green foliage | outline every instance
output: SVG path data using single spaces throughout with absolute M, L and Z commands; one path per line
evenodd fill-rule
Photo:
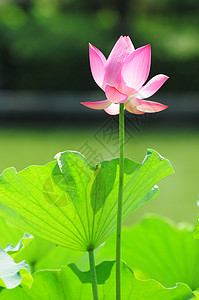
M 51 162 L 44 166 L 32 166 L 17 173 L 13 168 L 5 170 L 0 178 L 1 213 L 11 222 L 22 229 L 58 244 L 72 249 L 84 251 L 99 246 L 115 229 L 118 186 L 118 177 L 119 163 L 117 159 L 102 162 L 95 166 L 90 165 L 81 153 L 68 151 L 56 155 L 57 161 Z M 177 226 L 158 218 L 152 217 L 129 229 L 124 229 L 122 233 L 123 252 L 122 256 L 129 267 L 122 263 L 122 299 L 150 299 L 155 300 L 164 299 L 169 300 L 198 298 L 197 290 L 199 286 L 199 265 L 197 261 L 199 250 L 199 241 L 193 239 L 192 230 L 189 226 Z M 4 271 L 9 271 L 8 265 L 14 268 L 15 276 L 5 282 L 5 273 L 1 276 L 4 280 L 0 294 L 0 300 L 5 299 L 15 300 L 22 299 L 77 299 L 82 298 L 86 300 L 92 298 L 92 291 L 89 272 L 80 271 L 75 264 L 71 264 L 58 270 L 45 270 L 36 272 L 33 276 L 34 280 L 31 289 L 23 285 L 32 283 L 26 279 L 20 268 L 24 268 L 23 262 L 17 265 L 8 254 L 12 255 L 17 262 L 27 256 L 33 270 L 49 266 L 57 268 L 71 261 L 77 261 L 78 265 L 84 265 L 85 257 L 81 252 L 71 256 L 72 251 L 58 247 L 38 237 L 29 243 L 31 236 L 26 236 L 15 246 L 9 245 L 6 249 L 7 253 L 2 249 L 1 257 L 4 261 Z M 123 221 L 140 206 L 157 194 L 156 182 L 173 172 L 169 162 L 160 156 L 157 152 L 149 150 L 142 165 L 125 158 Z M 99 299 L 115 299 L 115 263 L 110 261 L 101 263 L 97 268 Z M 110 259 L 114 258 L 115 252 L 115 243 L 113 237 L 105 245 L 97 250 L 98 262 L 103 257 Z M 9 226 L 0 218 L 3 234 L 8 228 L 8 235 L 14 240 L 14 235 L 21 234 L 16 229 Z M 2 242 L 7 244 L 6 235 L 2 234 Z M 21 283 L 21 287 L 17 287 L 11 290 L 5 289 L 15 287 Z M 76 237 L 73 247 L 71 241 Z M 135 272 L 135 277 L 129 266 Z
M 194 290 L 194 294 L 195 298 L 193 299 L 198 300 L 199 298 L 199 292 L 195 291 Z
M 149 217 L 131 228 L 123 228 L 122 233 L 122 257 L 133 270 L 136 276 L 135 278 L 130 269 L 124 264 L 122 264 L 122 294 L 123 299 L 142 300 L 146 299 L 157 300 L 161 298 L 166 300 L 173 299 L 187 300 L 192 299 L 193 295 L 191 290 L 198 289 L 198 275 L 199 265 L 197 260 L 199 252 L 199 241 L 193 239 L 192 234 L 192 228 L 185 224 L 176 225 L 163 219 L 156 217 Z M 61 265 L 66 264 L 71 261 L 77 261 L 79 266 L 85 265 L 86 256 L 80 253 L 75 256 L 74 251 L 54 246 L 46 241 L 36 238 L 19 251 L 20 255 L 15 256 L 15 260 L 20 258 L 23 259 L 29 257 L 30 262 L 36 262 L 37 270 L 44 268 L 57 268 L 61 270 L 53 271 L 48 270 L 39 271 L 33 274 L 34 281 L 31 289 L 25 287 L 15 288 L 12 290 L 2 289 L 0 296 L 0 300 L 39 299 L 46 300 L 51 299 L 56 300 L 59 295 L 59 299 L 92 299 L 92 290 L 90 280 L 90 273 L 81 271 L 73 264 L 60 269 Z M 114 299 L 115 295 L 115 267 L 114 262 L 110 261 L 101 263 L 97 268 L 98 286 L 100 299 Z M 114 238 L 112 237 L 101 247 L 96 252 L 98 261 L 106 259 L 113 259 L 115 254 L 115 249 Z M 194 291 L 195 299 L 198 299 L 198 293 Z M 9 231 L 15 229 L 7 226 Z
M 27 17 L 24 11 L 20 7 L 20 6 L 12 4 L 8 4 L 10 5 L 1 5 L 0 8 L 0 20 L 6 27 L 14 29 L 15 28 L 19 28 L 23 26 L 26 23 Z
M 18 242 L 16 246 L 15 246 L 12 244 L 8 244 L 5 249 L 5 250 L 13 259 L 19 252 L 20 254 L 20 250 L 22 250 L 25 246 L 29 244 L 29 243 L 33 238 L 34 237 L 28 234 L 26 232 L 21 240 Z
M 155 54 L 158 59 L 162 60 L 162 54 L 166 57 L 167 61 L 170 60 L 175 60 L 177 66 L 179 61 L 184 63 L 186 60 L 199 59 L 198 49 L 199 51 L 199 42 L 196 38 L 199 32 L 196 26 L 198 20 L 193 16 L 192 23 L 186 14 L 181 16 L 182 22 L 179 23 L 179 20 L 173 16 L 170 16 L 170 19 L 168 23 L 168 16 L 164 15 L 158 15 L 154 18 L 150 18 L 150 26 L 147 27 L 148 16 L 143 14 L 136 22 L 137 30 L 142 37 L 145 41 L 150 40 L 153 46 L 154 44 L 153 50 Z M 169 37 L 169 40 L 159 38 L 163 35 Z M 160 50 L 163 52 L 160 54 Z
M 153 278 L 165 286 L 170 288 L 180 282 L 186 283 L 192 290 L 197 290 L 199 287 L 199 264 L 198 260 L 199 252 L 199 241 L 193 239 L 193 229 L 190 225 L 184 224 L 176 225 L 158 217 L 149 217 L 131 228 L 124 228 L 122 234 L 122 257 L 133 270 L 138 277 L 144 279 Z M 112 259 L 115 243 L 113 236 L 107 242 L 104 247 L 99 250 L 98 257 L 108 259 L 108 258 Z
M 2 217 L 0 217 L 0 226 L 1 230 L 0 243 L 1 248 L 7 248 L 6 246 L 10 243 L 20 245 L 20 251 L 9 253 L 16 263 L 25 260 L 29 266 L 32 273 L 35 271 L 43 269 L 59 269 L 61 265 L 66 265 L 75 262 L 79 266 L 84 269 L 88 268 L 88 258 L 86 253 L 75 251 L 58 246 L 43 239 L 38 237 L 30 238 L 30 236 L 26 239 L 23 238 L 18 244 L 20 238 L 23 234 L 23 232 L 15 227 L 8 225 Z M 31 241 L 31 243 L 28 242 Z
M 4 171 L 0 178 L 1 214 L 9 220 L 15 225 L 32 234 L 44 238 L 61 246 L 77 250 L 85 251 L 96 248 L 101 244 L 115 231 L 116 225 L 119 169 L 119 160 L 115 159 L 104 161 L 95 166 L 90 165 L 80 153 L 67 151 L 56 155 L 57 161 L 51 162 L 44 166 L 32 166 L 17 173 L 14 168 L 10 168 Z M 157 188 L 155 185 L 159 180 L 173 172 L 172 168 L 169 162 L 151 149 L 147 154 L 143 164 L 139 164 L 125 158 L 124 190 L 123 213 L 123 221 L 134 211 L 140 206 L 154 197 L 157 193 Z
M 51 89 L 86 90 L 94 88 L 87 65 L 88 51 L 88 42 L 94 43 L 98 48 L 104 49 L 106 56 L 116 40 L 122 25 L 120 14 L 116 3 L 112 2 L 111 7 L 104 3 L 99 5 L 89 0 L 82 1 L 78 0 L 68 0 L 66 1 L 21 1 L 17 3 L 13 1 L 5 1 L 0 6 L 0 52 L 3 59 L 0 63 L 3 71 L 8 69 L 9 73 L 4 80 L 9 82 L 9 88 L 20 89 Z M 137 37 L 137 41 L 133 38 L 136 47 L 150 42 L 153 46 L 153 54 L 156 59 L 157 64 L 153 66 L 154 74 L 163 69 L 165 73 L 170 75 L 173 79 L 168 86 L 171 90 L 193 89 L 198 89 L 197 80 L 197 65 L 199 57 L 198 26 L 198 15 L 196 7 L 197 0 L 184 0 L 184 6 L 188 8 L 193 12 L 179 11 L 179 1 L 176 0 L 176 9 L 173 1 L 169 0 L 158 1 L 152 0 L 145 0 L 140 3 L 131 3 L 127 12 L 127 20 L 128 26 L 125 31 L 133 34 L 133 37 Z M 66 66 L 71 71 L 66 73 Z M 180 71 L 186 68 L 186 72 Z M 181 6 L 183 1 L 180 1 Z
M 21 284 L 30 287 L 32 283 L 32 277 L 31 277 L 28 265 L 25 261 L 20 262 L 16 263 L 15 262 L 13 258 L 14 257 L 19 253 L 24 246 L 24 245 L 28 243 L 32 237 L 27 234 L 24 235 L 24 236 L 17 245 L 16 247 L 10 244 L 7 246 L 5 250 L 0 247 L 0 287 L 5 287 L 8 289 L 12 289 Z
M 24 232 L 15 227 L 11 226 L 6 222 L 4 218 L 0 217 L 0 226 L 1 230 L 0 241 L 0 245 L 2 248 L 6 248 L 6 247 L 9 243 L 13 244 L 17 244 Z
M 33 272 L 43 269 L 59 269 L 63 265 L 67 265 L 74 262 L 79 266 L 85 270 L 88 266 L 88 260 L 87 253 L 76 251 L 58 246 L 43 239 L 36 236 L 29 244 L 20 251 L 15 258 L 15 261 L 18 262 L 24 259 L 29 265 L 32 273 Z
M 92 293 L 90 277 L 90 271 L 86 272 L 83 272 L 78 269 L 74 263 L 57 271 L 48 271 L 46 270 L 38 272 L 34 274 L 34 281 L 31 289 L 23 288 L 17 288 L 10 291 L 5 289 L 0 292 L 0 300 L 8 299 L 11 300 L 25 299 L 34 300 L 44 300 L 57 299 L 62 300 L 71 299 L 75 300 L 80 299 L 88 300 L 92 299 Z M 170 300 L 177 300 L 175 299 L 188 300 L 193 296 L 192 292 L 189 287 L 181 283 L 171 289 L 166 288 L 154 280 L 141 281 L 135 278 L 133 272 L 122 262 L 122 299 L 142 300 L 149 299 L 157 300 L 161 299 Z M 99 299 L 109 300 L 115 298 L 115 266 L 114 262 L 104 262 L 96 268 L 98 280 Z
M 195 227 L 194 234 L 194 238 L 199 239 L 199 219 L 198 217 Z

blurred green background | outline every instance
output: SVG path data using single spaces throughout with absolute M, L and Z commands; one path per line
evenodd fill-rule
M 19 170 L 31 164 L 43 164 L 53 159 L 56 153 L 68 149 L 81 151 L 84 155 L 91 148 L 97 151 L 90 160 L 94 163 L 101 158 L 106 159 L 118 155 L 116 136 L 113 152 L 96 136 L 101 128 L 112 127 L 104 123 L 111 118 L 103 112 L 97 113 L 80 107 L 79 101 L 73 110 L 72 95 L 84 93 L 82 101 L 87 100 L 85 95 L 91 91 L 95 93 L 99 90 L 90 73 L 88 57 L 88 43 L 90 42 L 100 49 L 107 56 L 120 34 L 130 36 L 136 48 L 149 43 L 152 45 L 152 65 L 150 78 L 160 72 L 169 75 L 170 79 L 158 94 L 158 101 L 169 104 L 169 109 L 156 117 L 150 116 L 135 124 L 136 119 L 132 114 L 130 128 L 127 129 L 126 156 L 139 162 L 143 161 L 147 148 L 153 148 L 171 161 L 176 173 L 160 182 L 160 195 L 135 213 L 126 224 L 130 224 L 136 221 L 146 212 L 158 213 L 178 221 L 186 220 L 194 224 L 198 211 L 196 204 L 199 190 L 199 137 L 198 133 L 199 99 L 199 2 L 195 0 L 116 0 L 17 0 L 1 0 L 0 5 L 0 88 L 4 91 L 0 95 L 0 171 L 13 165 Z M 38 100 L 35 111 L 28 110 L 17 100 L 24 91 L 29 91 L 29 95 L 38 91 L 43 94 L 42 111 Z M 51 115 L 47 109 L 53 105 L 47 100 L 52 94 L 55 104 L 61 90 L 66 94 L 64 107 L 68 112 L 67 118 L 52 109 Z M 12 90 L 12 102 L 8 96 Z M 23 100 L 28 103 L 29 97 Z M 99 99 L 90 97 L 93 101 Z
M 115 0 L 15 0 L 0 0 L 0 63 L 1 87 L 7 89 L 55 89 L 86 90 L 95 88 L 95 84 L 90 75 L 88 61 L 88 42 L 92 43 L 107 55 L 120 34 L 130 35 L 136 47 L 151 43 L 152 47 L 152 73 L 164 72 L 173 79 L 168 82 L 167 89 L 179 91 L 184 90 L 198 90 L 199 38 L 199 2 L 195 0 Z

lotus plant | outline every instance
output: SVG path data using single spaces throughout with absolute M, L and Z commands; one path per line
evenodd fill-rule
M 93 46 L 89 45 L 91 71 L 95 81 L 105 92 L 107 100 L 96 102 L 83 102 L 85 106 L 95 109 L 104 109 L 109 115 L 119 114 L 119 131 L 120 157 L 103 161 L 95 165 L 90 164 L 82 154 L 76 151 L 65 151 L 57 154 L 54 161 L 50 162 L 43 166 L 30 166 L 18 172 L 13 168 L 6 169 L 0 176 L 0 215 L 13 225 L 30 234 L 47 240 L 59 246 L 88 253 L 90 272 L 83 273 L 76 267 L 71 265 L 58 271 L 43 271 L 36 273 L 33 286 L 30 290 L 22 287 L 13 291 L 13 296 L 2 299 L 39 299 L 47 299 L 47 294 L 53 299 L 91 299 L 91 292 L 94 300 L 102 299 L 121 299 L 120 268 L 123 273 L 123 299 L 143 299 L 140 293 L 147 299 L 152 299 L 150 295 L 158 291 L 157 299 L 175 299 L 166 297 L 167 293 L 178 292 L 182 287 L 167 290 L 153 282 L 149 283 L 144 283 L 136 279 L 131 271 L 121 263 L 121 223 L 139 207 L 157 195 L 158 191 L 157 182 L 173 172 L 170 162 L 153 150 L 148 150 L 145 159 L 141 164 L 124 157 L 124 109 L 136 114 L 140 114 L 156 112 L 163 110 L 168 106 L 159 103 L 143 100 L 154 94 L 169 77 L 162 75 L 158 75 L 153 78 L 145 85 L 150 69 L 151 54 L 149 45 L 139 48 L 135 50 L 130 38 L 121 36 L 115 45 L 107 60 L 101 52 Z M 10 246 L 6 249 L 0 248 L 0 292 L 4 293 L 1 287 L 14 288 L 29 277 L 20 275 L 21 267 L 27 269 L 27 265 L 23 263 L 14 263 L 13 258 L 21 246 Z M 109 262 L 102 263 L 96 271 L 101 273 L 103 278 L 99 287 L 99 297 L 96 273 L 94 251 L 108 239 L 117 230 L 116 247 L 116 290 L 111 288 L 113 283 L 112 275 L 115 271 L 115 263 L 111 261 L 111 270 Z M 126 297 L 129 288 L 129 284 L 133 285 L 132 297 Z M 41 289 L 41 296 L 38 286 L 39 282 Z M 90 287 L 89 282 L 92 282 L 92 292 Z M 60 290 L 63 282 L 63 292 Z M 184 291 L 190 295 L 191 291 Z M 31 260 L 35 263 L 35 258 Z
M 118 200 L 117 227 L 116 252 L 116 299 L 121 300 L 121 295 L 120 263 L 121 257 L 121 235 L 122 213 L 123 192 L 124 180 L 124 111 L 125 109 L 134 114 L 154 113 L 159 112 L 167 108 L 167 106 L 157 102 L 143 100 L 153 95 L 164 83 L 168 78 L 168 76 L 161 74 L 155 76 L 144 85 L 149 75 L 151 60 L 151 50 L 150 45 L 148 45 L 135 49 L 129 36 L 121 36 L 116 43 L 111 52 L 107 60 L 101 51 L 89 43 L 89 48 L 90 64 L 92 75 L 95 81 L 99 86 L 105 92 L 106 100 L 94 102 L 82 102 L 84 106 L 94 109 L 104 109 L 107 114 L 114 115 L 120 114 L 119 121 L 120 158 L 119 162 L 120 166 Z

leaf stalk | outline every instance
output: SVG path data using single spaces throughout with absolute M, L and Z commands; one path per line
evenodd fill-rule
M 89 257 L 90 269 L 91 278 L 92 286 L 93 296 L 93 300 L 98 300 L 98 298 L 99 300 L 98 295 L 97 280 L 95 264 L 94 254 L 94 250 L 90 249 L 92 250 L 88 250 Z

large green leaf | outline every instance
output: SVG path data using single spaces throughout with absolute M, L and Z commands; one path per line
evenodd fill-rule
M 122 232 L 122 259 L 125 260 L 139 278 L 152 278 L 162 283 L 164 286 L 169 287 L 174 286 L 176 283 L 181 282 L 186 283 L 193 290 L 199 289 L 199 241 L 193 239 L 193 230 L 192 226 L 185 224 L 181 224 L 177 225 L 158 217 L 149 217 L 131 228 L 124 228 Z M 113 259 L 115 244 L 114 237 L 111 237 L 104 246 L 98 252 L 99 259 Z
M 61 266 L 70 264 L 75 262 L 81 269 L 86 270 L 88 267 L 88 260 L 87 253 L 85 252 L 76 251 L 62 247 L 56 245 L 38 237 L 35 237 L 33 240 L 16 255 L 15 260 L 17 262 L 24 260 L 27 262 L 30 267 L 32 273 L 39 270 L 46 269 L 59 269 Z
M 26 244 L 30 241 L 31 237 L 27 234 L 24 235 L 24 236 L 19 242 L 16 246 L 14 246 L 10 244 L 7 246 L 5 250 L 0 247 L 0 287 L 5 287 L 9 289 L 12 289 L 17 286 L 21 284 L 29 286 L 32 284 L 32 277 L 31 277 L 28 264 L 24 261 L 23 261 L 16 263 L 13 258 L 14 257 L 15 257 L 17 253 L 21 251 L 21 250 L 24 246 Z
M 24 232 L 15 227 L 11 226 L 0 216 L 0 226 L 1 230 L 0 241 L 0 246 L 3 248 L 7 248 L 8 244 L 17 245 L 17 247 L 11 246 L 12 250 L 14 248 L 21 251 L 8 252 L 14 258 L 16 263 L 25 260 L 28 264 L 30 268 L 32 273 L 37 270 L 46 269 L 57 269 L 61 267 L 61 265 L 67 265 L 74 262 L 82 268 L 82 266 L 85 270 L 88 266 L 88 262 L 87 253 L 76 251 L 58 246 L 43 239 L 38 237 L 33 237 L 35 238 L 31 240 L 31 244 L 26 242 L 30 241 L 30 236 L 28 236 L 28 239 L 20 239 Z
M 0 239 L 0 245 L 3 249 L 4 248 L 10 243 L 15 244 L 17 244 L 24 232 L 15 227 L 8 225 L 4 218 L 0 217 L 0 226 L 1 230 Z
M 9 252 L 10 255 L 15 258 L 15 262 L 21 262 L 23 259 L 27 262 L 31 270 L 42 268 L 58 268 L 62 265 L 65 265 L 72 262 L 77 261 L 75 260 L 71 261 L 70 257 L 72 256 L 72 251 L 65 248 L 60 249 L 59 253 L 57 253 L 57 249 L 56 245 L 38 237 L 31 239 L 31 243 L 27 243 L 30 241 L 30 236 L 24 239 L 24 238 L 20 240 L 21 236 L 23 236 L 23 232 L 15 227 L 11 226 L 6 222 L 4 218 L 0 217 L 0 226 L 1 230 L 0 239 L 0 246 L 8 251 L 8 247 L 13 250 L 18 250 Z M 49 253 L 51 253 L 50 258 L 53 258 L 49 261 L 47 261 Z M 53 256 L 51 252 L 56 249 L 56 254 L 55 252 Z M 64 253 L 69 251 L 71 253 Z M 11 246 L 16 245 L 18 246 Z
M 33 236 L 28 234 L 29 233 L 25 233 L 22 239 L 21 238 L 15 247 L 13 244 L 9 244 L 6 246 L 5 251 L 13 258 L 14 258 L 18 255 L 17 254 L 21 252 L 20 250 L 21 250 L 28 245 L 33 238 Z
M 193 299 L 198 300 L 199 300 L 199 292 L 195 291 L 194 292 L 195 298 Z
M 107 161 L 103 161 L 94 167 L 88 163 L 84 156 L 77 152 L 67 151 L 56 155 L 57 161 L 51 162 L 44 166 L 31 166 L 17 173 L 14 168 L 6 169 L 0 177 L 0 213 L 14 224 L 25 231 L 49 240 L 61 246 L 83 251 L 98 247 L 102 243 L 115 231 L 116 225 L 119 169 L 119 160 L 115 159 Z M 125 158 L 124 190 L 123 213 L 123 220 L 142 204 L 154 197 L 157 193 L 158 189 L 155 185 L 159 180 L 173 172 L 170 162 L 160 156 L 157 152 L 150 150 L 147 154 L 143 163 L 139 164 Z
M 17 288 L 13 290 L 2 290 L 0 294 L 0 300 L 8 299 L 13 300 L 29 299 L 30 300 L 66 300 L 70 299 L 75 300 L 81 299 L 88 300 L 92 300 L 92 290 L 90 280 L 90 272 L 82 272 L 73 264 L 56 271 L 41 271 L 34 274 L 34 281 L 31 289 L 23 288 Z M 168 289 L 164 287 L 159 283 L 154 280 L 141 281 L 135 278 L 133 272 L 123 263 L 121 267 L 122 289 L 122 299 L 135 300 L 144 300 L 148 299 L 153 300 L 158 300 L 162 299 L 169 300 L 187 300 L 192 298 L 193 296 L 191 289 L 184 284 L 180 284 L 172 288 Z M 96 267 L 98 281 L 99 299 L 108 300 L 115 299 L 115 266 L 114 262 L 105 262 Z

